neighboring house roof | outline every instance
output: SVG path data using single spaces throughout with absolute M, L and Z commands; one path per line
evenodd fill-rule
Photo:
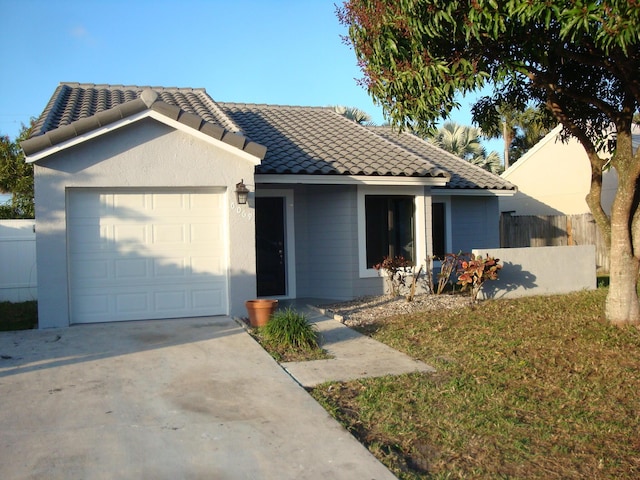
M 256 174 L 284 178 L 297 175 L 312 176 L 369 177 L 425 179 L 435 186 L 473 191 L 500 190 L 512 193 L 516 188 L 507 181 L 434 146 L 416 136 L 407 133 L 399 134 L 386 127 L 364 127 L 336 113 L 332 108 L 264 105 L 215 102 L 204 89 L 67 83 L 60 83 L 36 123 L 30 138 L 21 144 L 26 155 L 36 159 L 57 147 L 99 129 L 137 114 L 153 111 L 242 150 L 263 160 L 256 168 Z
M 437 188 L 505 190 L 509 191 L 517 189 L 514 185 L 498 176 L 491 173 L 480 167 L 462 159 L 431 143 L 411 133 L 405 132 L 399 133 L 390 127 L 380 126 L 367 127 L 380 136 L 423 158 L 429 158 L 434 165 L 448 173 L 451 177 L 446 187 L 433 187 Z

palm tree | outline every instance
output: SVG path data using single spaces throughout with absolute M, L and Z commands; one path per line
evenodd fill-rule
M 549 133 L 551 129 L 551 125 L 543 118 L 538 110 L 533 108 L 528 108 L 518 116 L 518 127 L 516 135 L 511 142 L 510 149 L 511 164 L 515 163 L 517 160 Z
M 487 155 L 485 150 L 481 155 L 473 158 L 470 162 L 494 174 L 498 175 L 504 171 L 501 160 L 500 156 L 497 152 L 493 151 L 488 154 Z
M 337 105 L 332 108 L 339 114 L 350 120 L 354 121 L 359 124 L 367 126 L 374 125 L 371 116 L 362 110 L 355 107 L 348 107 Z
M 445 150 L 484 169 L 497 174 L 501 172 L 501 160 L 498 152 L 492 152 L 487 154 L 486 150 L 480 141 L 481 133 L 481 129 L 474 127 L 460 125 L 454 122 L 446 122 L 436 133 L 433 137 L 427 139 L 428 141 Z
M 432 143 L 457 156 L 466 160 L 470 160 L 478 155 L 482 155 L 484 148 L 480 142 L 480 130 L 474 127 L 460 125 L 454 122 L 447 122 L 436 132 L 435 136 L 429 139 Z
M 493 115 L 486 114 L 487 121 L 482 125 L 482 136 L 489 139 L 502 137 L 504 142 L 504 168 L 506 169 L 531 148 L 555 126 L 555 122 L 544 108 L 528 107 L 523 110 L 515 107 L 505 102 L 497 106 L 488 100 L 478 109 L 488 113 L 490 108 L 495 110 Z

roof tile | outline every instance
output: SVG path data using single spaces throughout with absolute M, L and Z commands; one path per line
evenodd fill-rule
M 393 143 L 419 156 L 429 158 L 436 167 L 450 175 L 451 179 L 447 186 L 442 188 L 469 189 L 516 190 L 515 186 L 502 178 L 452 154 L 413 134 L 405 132 L 399 133 L 390 127 L 381 126 L 367 127 L 366 128 Z
M 216 103 L 203 89 L 164 87 L 60 83 L 34 127 L 31 138 L 22 143 L 23 150 L 28 155 L 149 108 L 264 160 L 255 169 L 259 174 L 351 175 L 451 178 L 448 187 L 471 189 L 515 189 L 510 183 L 415 136 L 407 133 L 399 134 L 387 127 L 364 127 L 338 114 L 331 108 L 228 103 Z
M 256 172 L 263 174 L 284 174 L 299 173 L 333 175 L 370 175 L 430 177 L 433 166 L 429 161 L 385 140 L 372 132 L 338 114 L 330 108 L 227 103 L 217 103 L 221 110 L 253 140 L 268 147 L 263 163 L 257 167 Z
M 45 109 L 35 124 L 30 138 L 21 144 L 25 154 L 30 155 L 99 127 L 104 126 L 149 108 L 170 118 L 218 139 L 222 139 L 226 132 L 232 134 L 226 141 L 241 149 L 250 144 L 230 118 L 223 114 L 204 89 L 166 87 L 154 87 L 68 83 L 61 83 L 56 89 Z M 251 154 L 264 154 L 266 149 L 254 143 L 251 149 Z

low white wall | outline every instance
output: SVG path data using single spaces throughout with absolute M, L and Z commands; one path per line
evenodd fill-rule
M 0 220 L 0 301 L 18 302 L 36 300 L 37 296 L 36 255 L 35 236 L 35 220 Z
M 498 280 L 485 282 L 479 295 L 479 299 L 494 298 L 513 298 L 526 296 L 560 294 L 583 290 L 591 290 L 597 288 L 595 245 L 581 245 L 579 246 L 565 246 L 489 249 L 474 249 L 472 253 L 484 257 L 488 255 L 498 259 L 503 267 L 500 271 Z

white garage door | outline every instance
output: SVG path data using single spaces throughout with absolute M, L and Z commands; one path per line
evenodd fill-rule
M 80 323 L 185 317 L 223 314 L 227 314 L 227 278 L 224 194 L 218 191 L 160 189 L 156 190 L 138 190 L 69 189 L 68 194 L 67 224 L 71 322 Z

